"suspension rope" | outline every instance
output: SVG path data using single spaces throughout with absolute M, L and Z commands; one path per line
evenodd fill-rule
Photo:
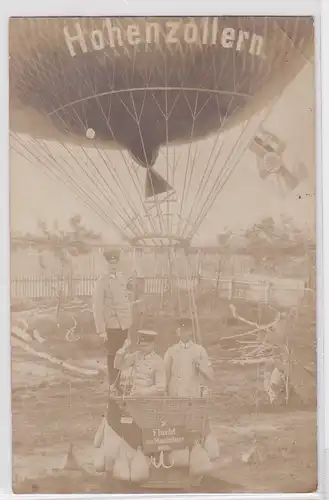
M 50 158 L 47 154 L 43 159 L 42 155 L 33 153 L 30 148 L 28 143 L 23 142 L 20 137 L 15 134 L 11 133 L 11 136 L 14 140 L 14 144 L 11 145 L 13 149 L 33 166 L 38 165 L 42 172 L 52 179 L 70 189 L 83 203 L 86 207 L 90 209 L 106 222 L 114 226 L 119 233 L 126 241 L 127 235 L 123 233 L 120 227 L 113 219 L 109 217 L 99 201 L 97 202 L 90 196 L 90 192 L 85 191 L 81 185 L 77 183 L 74 177 L 64 170 L 55 162 L 55 169 Z M 58 170 L 62 171 L 69 182 L 59 175 Z M 17 144 L 23 148 L 21 149 L 17 148 Z M 96 199 L 100 198 L 95 195 Z
M 101 178 L 106 185 L 108 190 L 114 197 L 114 205 L 116 205 L 115 209 L 118 213 L 118 208 L 121 204 L 115 193 L 94 162 L 83 146 L 80 146 L 81 150 L 88 159 L 93 166 L 95 170 Z M 75 108 L 73 107 L 74 113 L 77 119 L 80 123 L 87 131 L 88 125 L 87 123 L 83 123 L 81 119 L 79 114 L 77 113 Z M 75 156 L 71 153 L 67 146 L 62 144 L 62 145 L 74 160 L 76 160 Z M 67 126 L 63 119 L 59 114 L 58 116 L 65 126 Z M 105 167 L 109 170 L 107 165 L 105 162 Z M 95 185 L 95 181 L 91 178 L 92 181 Z M 99 149 L 95 148 L 97 152 L 97 150 Z M 91 177 L 87 174 L 89 178 Z M 102 185 L 102 183 L 99 184 Z M 78 166 L 79 168 L 79 163 Z M 122 214 L 121 217 L 122 219 Z

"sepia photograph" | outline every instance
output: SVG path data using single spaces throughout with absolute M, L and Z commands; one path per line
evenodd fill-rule
M 12 466 L 14 494 L 150 493 L 309 493 L 318 490 L 317 438 L 316 211 L 316 90 L 315 19 L 307 16 L 220 16 L 210 17 L 14 17 L 9 20 L 10 247 Z

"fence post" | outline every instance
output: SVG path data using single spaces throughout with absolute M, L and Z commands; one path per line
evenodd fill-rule
M 233 296 L 233 285 L 234 287 L 233 279 L 229 280 L 229 285 L 228 296 L 228 300 L 231 301 Z

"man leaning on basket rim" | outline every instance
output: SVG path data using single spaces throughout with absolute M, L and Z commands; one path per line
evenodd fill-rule
M 115 368 L 119 370 L 119 389 L 122 394 L 139 397 L 162 396 L 165 394 L 166 386 L 166 376 L 164 362 L 162 358 L 155 353 L 155 343 L 158 333 L 152 330 L 139 330 L 137 333 L 137 349 L 133 347 L 129 338 L 125 341 L 124 346 L 117 351 L 114 362 Z
M 173 397 L 183 397 L 198 398 L 204 396 L 208 385 L 214 381 L 214 372 L 209 357 L 205 348 L 194 340 L 193 329 L 193 320 L 188 317 L 183 317 L 178 320 L 176 333 L 177 337 L 177 342 L 168 348 L 164 357 L 167 385 L 167 395 Z

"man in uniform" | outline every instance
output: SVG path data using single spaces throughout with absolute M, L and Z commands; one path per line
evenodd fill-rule
M 93 299 L 93 308 L 94 318 L 97 334 L 104 340 L 107 351 L 107 361 L 109 386 L 115 382 L 118 372 L 114 367 L 114 360 L 117 350 L 121 348 L 128 337 L 128 332 L 132 322 L 131 304 L 128 295 L 127 280 L 123 273 L 118 271 L 118 265 L 120 257 L 120 251 L 116 249 L 105 250 L 103 255 L 107 263 L 107 272 L 97 282 L 94 290 Z
M 178 325 L 177 334 L 179 339 L 177 343 L 169 347 L 165 355 L 164 360 L 166 372 L 167 388 L 168 395 L 172 397 L 201 397 L 203 394 L 203 390 L 205 383 L 213 381 L 214 373 L 207 353 L 204 347 L 198 344 L 193 341 L 193 323 L 191 318 L 181 318 Z
M 148 330 L 141 330 L 137 332 L 137 350 L 133 349 L 129 340 L 126 341 L 124 346 L 117 351 L 114 362 L 114 367 L 121 371 L 120 382 L 120 388 L 126 395 L 135 396 L 159 396 L 164 395 L 166 387 L 166 379 L 164 363 L 162 359 L 156 354 L 154 349 L 157 336 L 156 332 Z
M 119 383 L 117 387 L 124 396 L 139 397 L 145 398 L 163 396 L 166 389 L 166 382 L 164 364 L 163 360 L 156 354 L 154 350 L 157 333 L 153 331 L 143 330 L 137 332 L 137 349 L 132 346 L 130 339 L 126 340 L 123 347 L 118 350 L 115 357 L 114 365 L 120 372 Z M 108 405 L 107 414 L 107 422 L 116 433 L 121 436 L 131 447 L 136 448 L 142 444 L 142 430 L 133 420 L 130 416 L 125 415 L 115 400 L 110 400 Z

